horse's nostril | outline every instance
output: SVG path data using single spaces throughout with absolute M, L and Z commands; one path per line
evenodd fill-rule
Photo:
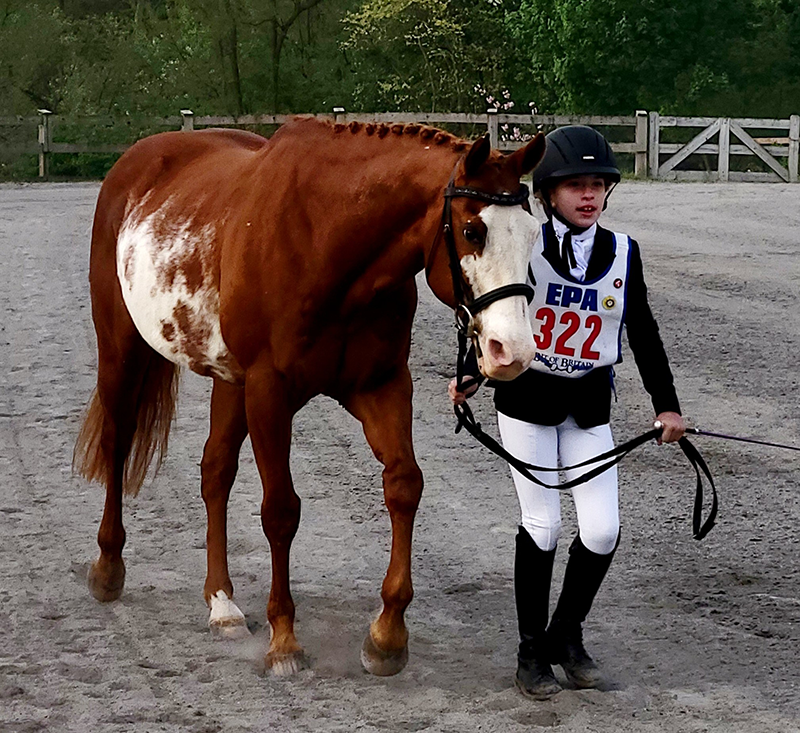
M 503 366 L 507 366 L 513 363 L 513 358 L 502 342 L 495 339 L 490 339 L 488 343 L 488 349 L 491 359 L 497 364 Z

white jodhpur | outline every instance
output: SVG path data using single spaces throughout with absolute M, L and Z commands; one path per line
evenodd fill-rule
M 498 423 L 503 445 L 508 451 L 525 462 L 545 467 L 575 465 L 613 448 L 613 438 L 608 424 L 586 429 L 579 428 L 571 416 L 557 426 L 535 425 L 498 413 Z M 619 532 L 618 484 L 616 465 L 602 474 L 571 490 L 575 504 L 581 541 L 585 547 L 596 554 L 605 555 L 614 550 Z M 512 474 L 521 509 L 521 523 L 541 550 L 549 551 L 555 548 L 561 532 L 560 490 L 539 487 L 512 468 Z M 550 485 L 557 484 L 558 472 L 532 472 L 535 477 Z M 576 478 L 589 469 L 584 468 L 565 472 L 568 481 Z

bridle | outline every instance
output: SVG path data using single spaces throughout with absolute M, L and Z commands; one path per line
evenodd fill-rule
M 455 323 L 458 334 L 458 351 L 456 373 L 458 388 L 461 389 L 464 375 L 464 362 L 467 352 L 468 340 L 474 339 L 476 352 L 480 357 L 480 349 L 474 324 L 475 316 L 492 304 L 504 298 L 523 295 L 530 304 L 534 294 L 532 287 L 526 283 L 514 283 L 502 286 L 474 298 L 469 295 L 469 289 L 465 281 L 458 254 L 453 230 L 451 201 L 455 198 L 471 198 L 487 203 L 503 206 L 522 205 L 524 209 L 530 213 L 529 190 L 525 184 L 520 184 L 520 188 L 514 193 L 492 193 L 473 188 L 453 185 L 460 160 L 454 168 L 443 194 L 444 200 L 440 227 L 430 253 L 426 269 L 426 275 L 429 279 L 439 241 L 444 240 L 447 252 L 455 303 Z
M 455 320 L 459 335 L 459 343 L 473 337 L 475 333 L 474 320 L 476 316 L 490 305 L 504 298 L 523 295 L 529 304 L 533 297 L 533 290 L 527 283 L 512 283 L 492 290 L 473 299 L 469 294 L 470 289 L 465 282 L 456 246 L 453 228 L 451 203 L 453 198 L 470 198 L 491 204 L 506 206 L 522 205 L 529 213 L 529 188 L 523 183 L 516 193 L 492 193 L 478 189 L 453 185 L 458 165 L 457 163 L 443 193 L 444 201 L 439 232 L 446 246 L 455 302 Z M 440 238 L 438 234 L 429 257 L 426 275 L 429 275 Z

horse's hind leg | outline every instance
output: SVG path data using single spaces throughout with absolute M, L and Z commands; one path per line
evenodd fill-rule
M 125 573 L 122 551 L 125 541 L 125 532 L 122 521 L 122 494 L 137 494 L 153 455 L 163 456 L 175 405 L 176 367 L 152 350 L 138 333 L 124 304 L 116 273 L 114 235 L 108 222 L 101 221 L 98 214 L 93 232 L 92 253 L 90 274 L 93 318 L 98 342 L 98 374 L 97 387 L 76 443 L 73 465 L 75 470 L 88 479 L 102 483 L 106 489 L 104 512 L 98 533 L 100 556 L 90 569 L 88 583 L 92 593 L 99 601 L 112 601 L 119 597 L 123 589 Z
M 389 566 L 382 587 L 383 610 L 371 625 L 362 649 L 361 659 L 366 670 L 373 674 L 384 676 L 395 674 L 402 670 L 408 659 L 408 634 L 404 621 L 404 613 L 413 596 L 411 573 L 411 550 L 413 525 L 423 486 L 422 475 L 414 457 L 411 434 L 412 412 L 411 408 L 412 386 L 408 367 L 404 364 L 397 369 L 395 376 L 380 387 L 369 392 L 353 395 L 345 403 L 345 407 L 362 422 L 366 437 L 377 459 L 384 465 L 383 478 L 385 502 L 390 514 L 392 529 L 392 542 Z
M 124 327 L 118 331 L 113 345 L 106 344 L 99 338 L 98 384 L 76 450 L 76 468 L 88 478 L 99 480 L 105 485 L 106 493 L 103 515 L 98 533 L 99 557 L 91 567 L 88 578 L 88 585 L 94 597 L 103 602 L 113 601 L 119 597 L 124 586 L 125 568 L 122 557 L 125 535 L 122 519 L 122 492 L 137 493 L 154 447 L 153 436 L 140 434 L 154 425 L 147 419 L 164 407 L 168 414 L 154 420 L 168 424 L 172 414 L 172 384 L 175 367 L 150 349 L 138 335 L 130 323 L 131 330 L 124 334 Z M 165 400 L 169 405 L 151 404 L 158 399 Z
M 211 401 L 211 424 L 209 437 L 206 443 L 201 466 L 202 476 L 202 496 L 207 510 L 207 575 L 204 590 L 204 597 L 210 609 L 209 626 L 213 633 L 223 638 L 241 638 L 249 635 L 243 614 L 233 602 L 233 587 L 229 575 L 227 557 L 227 508 L 230 492 L 237 472 L 240 448 L 248 432 L 243 388 L 215 378 Z
M 293 674 L 308 664 L 294 633 L 295 608 L 289 586 L 289 561 L 291 545 L 299 525 L 300 513 L 300 500 L 294 490 L 289 463 L 292 417 L 300 405 L 290 405 L 285 385 L 268 369 L 250 368 L 247 373 L 246 392 L 247 420 L 254 452 L 263 487 L 263 499 L 261 507 L 262 527 L 270 545 L 272 566 L 272 580 L 266 616 L 271 628 L 270 646 L 266 656 L 266 665 L 277 675 Z

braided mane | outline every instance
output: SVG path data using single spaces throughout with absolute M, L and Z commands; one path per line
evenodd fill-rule
M 414 136 L 424 142 L 435 145 L 447 145 L 457 152 L 462 152 L 468 148 L 470 143 L 448 132 L 420 123 L 365 123 L 354 121 L 347 123 L 333 123 L 324 121 L 333 127 L 334 134 L 343 134 L 349 131 L 352 134 L 364 134 L 368 136 L 376 136 L 381 139 L 392 135 L 399 136 Z

